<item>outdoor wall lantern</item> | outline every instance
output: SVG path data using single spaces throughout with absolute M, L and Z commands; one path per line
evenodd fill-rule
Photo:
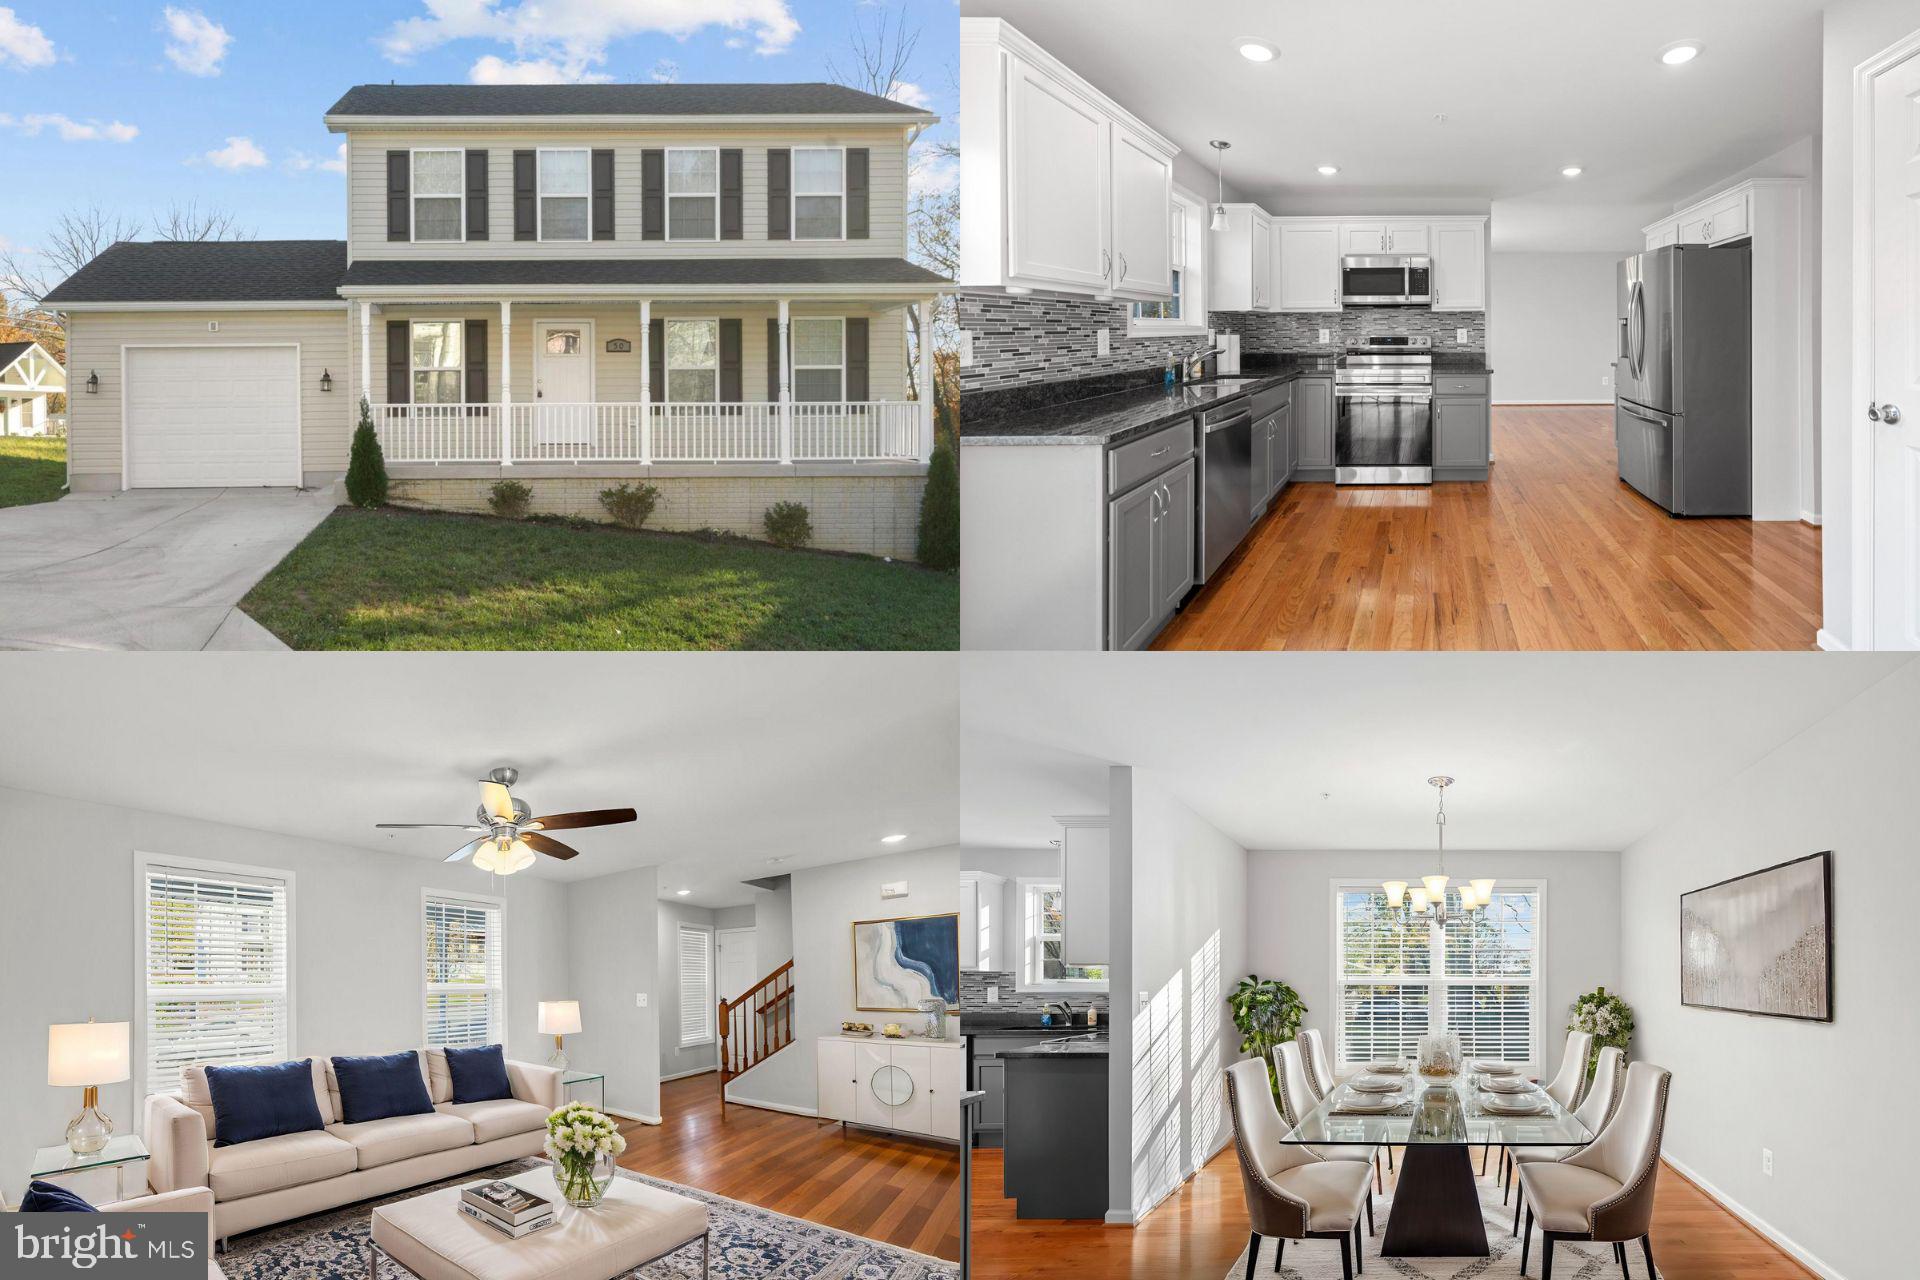
M 330 370 L 323 370 L 323 375 L 320 381 L 320 388 L 323 393 L 330 393 L 333 388 L 333 382 L 331 377 Z
M 99 389 L 99 380 L 96 372 L 90 370 L 90 375 L 85 384 L 87 393 L 90 394 L 97 394 Z

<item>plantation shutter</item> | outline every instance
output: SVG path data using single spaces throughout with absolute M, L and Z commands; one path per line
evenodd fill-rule
M 489 380 L 487 322 L 481 319 L 470 319 L 465 322 L 464 342 L 466 362 L 464 384 L 464 397 L 470 405 L 482 405 L 488 402 L 488 384 Z
M 743 238 L 743 151 L 737 148 L 720 150 L 720 219 L 719 238 L 737 240 Z
M 223 1064 L 279 1061 L 289 1057 L 291 1036 L 289 884 L 285 879 L 154 863 L 143 869 L 143 1047 L 140 1083 L 145 1093 L 179 1093 L 181 1067 L 197 1063 Z
M 401 405 L 411 403 L 410 348 L 409 322 L 404 321 L 388 321 L 387 326 L 387 403 Z
M 678 933 L 680 1025 L 680 1044 L 683 1048 L 710 1042 L 715 1038 L 716 1003 L 713 988 L 711 935 L 705 929 L 681 924 Z
M 870 322 L 866 317 L 845 319 L 845 348 L 846 382 L 843 398 L 850 402 L 864 402 L 870 399 L 869 374 L 869 336 Z
M 1525 1063 L 1533 1058 L 1537 970 L 1537 894 L 1529 891 L 1507 892 L 1497 888 L 1487 908 L 1448 922 L 1445 929 L 1446 1025 L 1462 1037 L 1463 1051 L 1471 1058 L 1493 1058 Z
M 849 239 L 866 239 L 870 237 L 870 178 L 870 151 L 866 148 L 849 148 L 846 152 L 846 234 Z
M 791 150 L 782 148 L 767 150 L 767 239 L 772 240 L 786 240 L 791 238 Z
M 664 320 L 656 318 L 650 320 L 648 331 L 650 397 L 652 402 L 662 402 L 665 398 L 665 353 Z
M 404 150 L 388 150 L 387 155 L 387 240 L 392 241 L 409 241 L 411 236 L 410 183 L 411 152 Z
M 742 321 L 738 318 L 722 318 L 719 323 L 719 382 L 718 399 L 723 403 L 739 403 L 743 398 Z
M 529 241 L 537 239 L 537 152 L 530 150 L 516 150 L 513 154 L 514 237 L 516 241 Z
M 592 210 L 591 235 L 594 240 L 611 240 L 615 239 L 614 222 L 614 152 L 610 150 L 594 150 L 591 154 Z
M 468 1047 L 500 1042 L 504 1025 L 502 907 L 498 902 L 447 895 L 429 895 L 423 901 L 424 1007 L 425 1044 L 431 1047 Z
M 484 150 L 466 150 L 465 157 L 467 194 L 466 199 L 466 239 L 484 241 L 489 238 L 489 209 L 488 152 Z
M 642 239 L 660 240 L 665 238 L 664 149 L 649 149 L 642 151 Z

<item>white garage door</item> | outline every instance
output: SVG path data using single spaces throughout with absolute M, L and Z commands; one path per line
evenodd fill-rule
M 300 484 L 297 351 L 291 347 L 210 346 L 174 348 L 129 348 L 126 353 L 127 484 L 131 487 L 236 486 L 295 486 Z

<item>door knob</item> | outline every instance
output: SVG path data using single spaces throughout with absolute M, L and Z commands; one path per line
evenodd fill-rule
M 1869 415 L 1873 420 L 1882 421 L 1890 425 L 1896 424 L 1901 421 L 1902 413 L 1899 407 L 1892 403 L 1886 403 L 1880 407 L 1877 413 L 1870 408 Z

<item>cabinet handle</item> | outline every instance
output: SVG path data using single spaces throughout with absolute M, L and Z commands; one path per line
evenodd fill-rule
M 1171 446 L 1170 444 L 1150 453 L 1150 457 L 1157 457 L 1170 451 Z
M 1111 253 L 1107 250 L 1102 249 L 1103 263 L 1102 272 L 1103 276 L 1111 276 Z
M 1119 276 L 1123 280 L 1128 276 L 1128 268 L 1127 259 L 1124 253 L 1120 253 L 1120 269 Z

